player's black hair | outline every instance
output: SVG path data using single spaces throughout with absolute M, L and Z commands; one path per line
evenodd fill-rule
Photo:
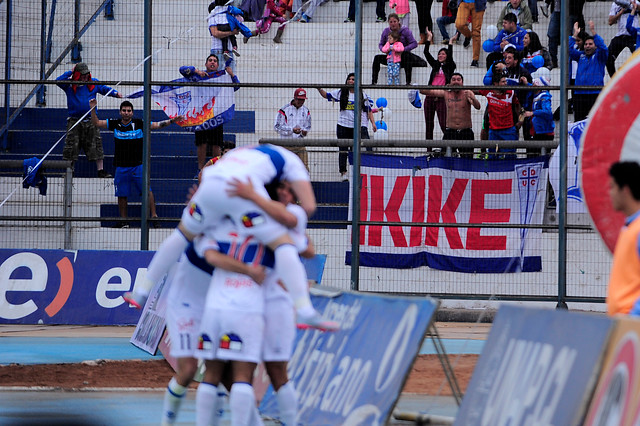
M 609 170 L 609 174 L 613 179 L 618 187 L 622 188 L 626 186 L 630 189 L 632 195 L 635 200 L 640 201 L 640 166 L 637 162 L 631 161 L 621 161 L 612 164 Z
M 120 109 L 122 109 L 124 107 L 129 107 L 133 110 L 134 109 L 133 105 L 130 101 L 126 100 L 120 104 Z

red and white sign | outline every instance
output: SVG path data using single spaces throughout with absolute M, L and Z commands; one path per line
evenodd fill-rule
M 470 160 L 455 158 L 435 159 L 404 157 L 362 155 L 360 207 L 360 217 L 363 221 L 459 224 L 503 223 L 508 224 L 542 224 L 549 164 L 544 157 L 528 160 Z M 428 266 L 437 269 L 463 272 L 488 273 L 527 271 L 540 271 L 541 265 L 539 230 L 510 228 L 392 226 L 371 225 L 362 227 L 360 235 L 360 265 L 395 268 L 409 268 Z M 347 264 L 351 253 L 347 252 Z

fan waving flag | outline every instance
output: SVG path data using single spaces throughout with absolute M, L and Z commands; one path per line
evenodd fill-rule
M 214 128 L 233 119 L 235 107 L 234 87 L 230 86 L 222 87 L 203 87 L 199 85 L 192 86 L 152 86 L 152 98 L 163 110 L 169 118 L 182 115 L 186 118 L 175 123 L 189 131 L 199 131 Z M 231 83 L 233 79 L 223 70 L 212 73 L 210 77 L 201 79 L 200 82 L 215 83 Z M 142 96 L 145 91 L 141 90 L 129 95 L 128 98 L 137 98 Z M 174 82 L 189 82 L 185 77 L 171 81 Z

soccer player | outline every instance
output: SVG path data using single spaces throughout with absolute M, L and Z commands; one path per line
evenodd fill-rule
M 197 361 L 195 355 L 200 329 L 200 323 L 204 309 L 204 304 L 214 268 L 220 268 L 249 276 L 257 283 L 261 283 L 265 276 L 263 267 L 246 264 L 227 255 L 219 252 L 212 252 L 209 257 L 210 263 L 197 255 L 192 242 L 182 256 L 168 290 L 166 321 L 171 346 L 170 353 L 177 361 L 176 373 L 169 383 L 165 392 L 163 404 L 162 425 L 170 425 L 174 423 L 188 387 L 197 372 Z
M 153 285 L 160 280 L 193 238 L 207 229 L 215 227 L 226 217 L 230 217 L 239 233 L 253 236 L 274 251 L 276 272 L 291 295 L 297 312 L 298 323 L 326 330 L 336 330 L 340 327 L 335 322 L 324 320 L 315 310 L 311 304 L 307 286 L 305 272 L 286 227 L 276 221 L 253 202 L 229 194 L 231 182 L 235 180 L 246 182 L 251 181 L 255 189 L 264 199 L 268 199 L 268 193 L 264 186 L 286 180 L 290 182 L 291 186 L 307 216 L 312 215 L 317 206 L 307 170 L 296 155 L 281 147 L 269 145 L 233 149 L 219 160 L 214 167 L 207 167 L 202 174 L 202 183 L 184 212 L 178 228 L 163 242 L 149 265 L 145 284 L 135 288 L 133 292 L 124 294 L 125 300 L 139 307 L 143 306 Z

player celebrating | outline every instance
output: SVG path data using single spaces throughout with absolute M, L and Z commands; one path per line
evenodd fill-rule
M 308 292 L 305 272 L 292 241 L 285 227 L 273 219 L 253 202 L 228 194 L 232 180 L 251 181 L 255 189 L 263 198 L 269 199 L 265 186 L 283 180 L 288 180 L 302 207 L 308 215 L 314 214 L 316 204 L 308 173 L 302 162 L 296 155 L 281 147 L 269 145 L 233 149 L 217 162 L 215 166 L 206 168 L 203 173 L 202 184 L 185 210 L 177 230 L 163 242 L 149 265 L 146 284 L 125 295 L 125 300 L 137 306 L 144 304 L 153 285 L 160 280 L 193 238 L 207 229 L 217 226 L 225 217 L 229 217 L 240 232 L 255 237 L 258 241 L 267 245 L 274 251 L 276 272 L 291 295 L 296 308 L 298 322 L 313 327 L 328 330 L 336 330 L 340 327 L 335 322 L 325 320 L 313 309 Z

